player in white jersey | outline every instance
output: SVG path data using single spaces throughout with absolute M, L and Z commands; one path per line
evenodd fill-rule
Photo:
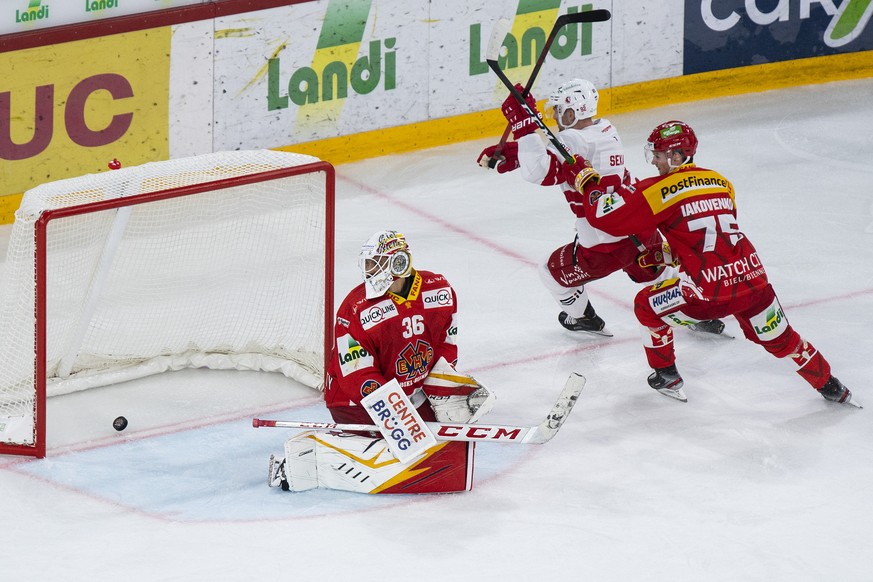
M 506 143 L 497 160 L 496 169 L 501 173 L 518 169 L 525 180 L 545 186 L 559 185 L 576 219 L 576 236 L 574 241 L 555 250 L 539 268 L 541 279 L 562 308 L 558 317 L 560 324 L 568 330 L 608 335 L 603 319 L 596 314 L 585 289 L 585 284 L 622 269 L 635 282 L 646 283 L 660 279 L 666 267 L 660 259 L 663 239 L 657 229 L 639 233 L 631 237 L 617 237 L 593 227 L 586 218 L 581 196 L 571 185 L 565 182 L 560 170 L 563 158 L 553 144 L 545 142 L 536 132 L 537 125 L 511 94 L 501 108 L 510 124 L 516 141 Z M 617 175 L 627 182 L 631 179 L 624 165 L 624 149 L 616 128 L 606 118 L 596 118 L 599 93 L 591 82 L 581 79 L 573 79 L 558 87 L 548 98 L 547 106 L 560 129 L 557 135 L 569 153 L 588 159 L 600 175 Z M 488 167 L 499 146 L 490 146 L 481 153 L 478 162 L 484 167 Z M 704 322 L 699 329 L 719 333 L 724 326 L 720 322 Z M 527 104 L 538 116 L 536 101 L 532 95 L 527 95 Z M 713 330 L 705 329 L 707 324 L 713 326 Z

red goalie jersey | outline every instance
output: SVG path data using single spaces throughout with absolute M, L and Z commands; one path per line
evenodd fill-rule
M 767 286 L 767 276 L 753 245 L 738 228 L 733 185 L 719 173 L 688 163 L 667 174 L 638 181 L 632 186 L 624 186 L 616 176 L 604 176 L 597 185 L 592 181 L 585 186 L 586 216 L 594 226 L 614 235 L 630 234 L 658 227 L 669 244 L 674 255 L 680 258 L 682 270 L 696 285 L 704 298 L 711 300 L 724 300 L 745 295 Z
M 367 299 L 363 283 L 353 289 L 339 307 L 334 328 L 335 345 L 329 365 L 325 399 L 328 408 L 359 405 L 361 399 L 389 380 L 396 378 L 410 398 L 422 384 L 436 361 L 441 357 L 453 364 L 457 362 L 456 327 L 455 319 L 457 308 L 456 294 L 447 280 L 441 275 L 426 271 L 418 271 L 413 274 L 406 298 L 390 292 L 375 299 Z M 416 405 L 423 400 L 412 398 Z

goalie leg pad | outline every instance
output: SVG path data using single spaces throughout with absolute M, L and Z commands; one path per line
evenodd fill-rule
M 286 441 L 284 446 L 285 452 L 284 475 L 288 490 L 295 491 L 304 491 L 318 487 L 318 480 L 315 445 L 312 437 L 318 433 L 314 431 L 306 431 Z M 281 486 L 285 490 L 285 483 Z
M 346 433 L 332 433 L 307 431 L 286 442 L 286 477 L 290 491 L 304 491 L 316 487 L 370 494 L 387 493 L 438 493 L 464 491 L 472 489 L 473 442 L 442 442 L 427 450 L 425 454 L 407 463 L 402 463 L 392 455 L 385 440 Z
M 443 422 L 472 423 L 478 421 L 493 408 L 496 396 L 470 376 L 456 370 L 451 364 L 441 357 L 431 370 L 423 385 L 423 390 L 429 401 L 433 410 L 437 421 Z

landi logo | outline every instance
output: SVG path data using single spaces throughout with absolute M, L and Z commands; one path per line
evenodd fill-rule
M 49 18 L 49 4 L 42 4 L 42 0 L 30 0 L 26 9 L 22 11 L 17 9 L 15 15 L 15 19 L 16 23 L 35 22 L 35 21 L 44 20 Z
M 534 66 L 540 51 L 557 17 L 561 2 L 557 0 L 519 0 L 516 16 L 511 30 L 503 44 L 505 54 L 501 53 L 498 62 L 505 71 L 520 69 L 519 73 Z M 565 26 L 559 31 L 548 53 L 555 59 L 564 60 L 575 54 L 583 56 L 592 54 L 592 23 L 581 23 Z M 491 31 L 482 29 L 482 25 L 475 23 L 470 26 L 469 59 L 469 76 L 489 73 L 489 68 L 482 54 L 483 47 L 487 45 Z M 585 4 L 579 7 L 569 7 L 567 13 L 592 10 L 592 4 Z
M 98 12 L 110 9 L 118 8 L 118 0 L 85 0 L 85 12 Z
M 281 61 L 278 56 L 268 59 L 268 84 L 267 105 L 269 111 L 284 109 L 292 103 L 298 106 L 298 123 L 310 124 L 325 121 L 335 122 L 337 116 L 350 92 L 361 95 L 369 94 L 381 86 L 386 91 L 396 89 L 396 38 L 373 39 L 368 42 L 366 54 L 358 58 L 373 0 L 331 0 L 328 5 L 311 65 L 295 69 L 286 80 L 282 76 Z
M 830 18 L 829 24 L 823 36 L 823 41 L 828 47 L 835 48 L 847 44 L 862 34 L 873 14 L 873 0 L 845 0 L 836 8 L 832 0 L 817 2 Z M 792 0 L 780 0 L 769 12 L 759 8 L 760 0 L 745 0 L 745 13 L 755 25 L 765 26 L 777 22 L 785 22 L 793 20 L 804 20 L 810 18 L 810 1 L 802 1 L 792 8 Z M 741 21 L 741 16 L 735 11 L 719 14 L 713 8 L 713 0 L 702 0 L 700 6 L 702 18 L 707 27 L 714 31 L 719 32 L 730 30 Z M 772 6 L 772 2 L 767 2 L 767 6 Z

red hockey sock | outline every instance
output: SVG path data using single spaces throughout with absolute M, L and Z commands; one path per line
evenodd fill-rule
M 820 390 L 831 376 L 831 368 L 829 363 L 813 345 L 805 340 L 801 339 L 800 343 L 790 355 L 791 360 L 798 368 L 797 373 L 815 389 Z
M 644 344 L 648 365 L 654 369 L 667 367 L 675 362 L 675 355 L 673 341 L 673 330 L 668 326 L 665 325 L 658 329 L 648 328 L 649 333 L 648 342 L 644 337 Z

